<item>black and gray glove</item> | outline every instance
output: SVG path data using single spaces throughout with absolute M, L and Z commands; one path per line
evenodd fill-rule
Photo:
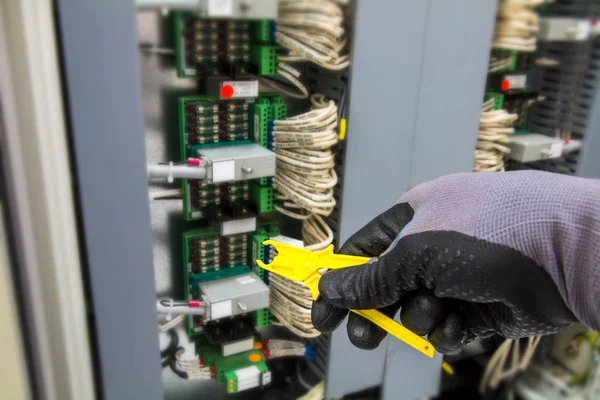
M 321 299 L 313 304 L 312 318 L 315 328 L 328 333 L 338 326 L 351 308 L 364 309 L 377 308 L 392 317 L 402 307 L 400 317 L 403 324 L 416 333 L 427 336 L 437 350 L 445 354 L 455 353 L 475 337 L 497 333 L 508 338 L 514 338 L 555 333 L 578 319 L 597 330 L 600 325 L 600 181 L 529 171 L 525 172 L 451 175 L 419 186 L 403 196 L 399 203 L 373 220 L 348 240 L 341 249 L 341 253 L 379 258 L 366 265 L 328 272 L 320 280 Z M 387 333 L 361 317 L 351 313 L 348 322 L 348 334 L 352 343 L 358 347 L 368 349 L 377 347 Z

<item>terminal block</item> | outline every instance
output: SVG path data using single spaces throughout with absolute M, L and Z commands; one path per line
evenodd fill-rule
M 177 67 L 177 73 L 180 78 L 202 78 L 219 73 L 234 71 L 238 73 L 247 73 L 250 56 L 250 22 L 241 20 L 203 20 L 191 12 L 174 12 Z
M 182 160 L 189 156 L 195 157 L 193 149 L 236 143 L 250 143 L 251 122 L 251 108 L 247 99 L 238 99 L 226 100 L 210 96 L 179 97 L 179 117 L 181 154 Z
M 260 388 L 271 384 L 271 373 L 266 363 L 265 357 L 262 351 L 262 342 L 255 341 L 252 350 L 225 357 L 222 354 L 219 348 L 214 346 L 200 345 L 197 348 L 197 352 L 204 365 L 214 367 L 216 373 L 215 380 L 219 383 L 225 386 L 227 393 L 232 394 L 255 388 Z
M 265 283 L 253 272 L 222 279 L 199 283 L 198 288 L 199 296 L 206 304 L 206 314 L 202 317 L 208 321 L 221 319 L 252 312 L 259 309 L 268 308 L 269 304 L 269 290 Z

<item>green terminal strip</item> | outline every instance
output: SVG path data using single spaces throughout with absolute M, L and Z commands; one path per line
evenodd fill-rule
M 197 345 L 197 352 L 206 366 L 214 366 L 215 370 L 215 382 L 225 385 L 228 394 L 235 393 L 245 390 L 244 382 L 239 382 L 237 371 L 256 368 L 255 373 L 259 374 L 261 381 L 261 386 L 270 382 L 270 373 L 263 353 L 260 348 L 225 357 L 221 355 L 220 349 L 213 346 L 205 345 Z
M 269 255 L 267 247 L 263 245 L 263 242 L 268 239 L 279 235 L 280 231 L 276 224 L 270 224 L 258 228 L 256 232 L 252 236 L 252 257 L 253 269 L 258 276 L 268 284 L 268 272 L 256 265 L 255 260 L 261 260 L 268 262 Z M 254 317 L 254 323 L 257 328 L 262 327 L 269 326 L 271 315 L 269 309 L 263 309 L 255 312 Z
M 486 92 L 484 99 L 484 101 L 488 101 L 491 98 L 495 99 L 494 100 L 494 110 L 499 110 L 503 109 L 503 106 L 504 96 L 502 93 L 490 92 Z
M 277 71 L 277 58 L 276 53 L 277 47 L 268 45 L 256 45 L 252 47 L 250 54 L 250 60 L 257 68 L 258 75 L 263 76 L 271 76 L 276 75 Z

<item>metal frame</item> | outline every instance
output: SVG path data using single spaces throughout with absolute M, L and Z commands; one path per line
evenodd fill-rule
M 376 215 L 388 208 L 408 189 L 420 183 L 448 173 L 471 171 L 481 104 L 483 96 L 497 2 L 455 0 L 443 2 L 415 0 L 409 1 L 382 0 L 375 2 L 357 2 L 352 55 L 350 98 L 340 238 L 342 242 Z M 411 399 L 436 394 L 439 381 L 441 356 L 431 361 L 400 342 L 388 338 L 374 351 L 359 351 L 349 343 L 344 326 L 332 334 L 332 338 L 327 377 L 327 398 L 334 398 L 383 383 L 383 399 Z
M 76 170 L 80 217 L 90 291 L 91 315 L 95 329 L 96 351 L 101 392 L 105 399 L 159 399 L 163 397 L 156 319 L 154 282 L 145 152 L 142 117 L 142 104 L 134 3 L 120 0 L 106 0 L 99 2 L 83 2 L 76 0 L 56 0 L 56 13 L 60 27 L 64 81 L 68 107 L 74 166 Z
M 134 5 L 118 0 L 106 0 L 97 4 L 84 3 L 74 0 L 56 0 L 74 155 L 80 199 L 80 209 L 97 341 L 101 384 L 106 398 L 158 398 L 162 396 L 154 304 L 154 289 L 146 177 Z M 470 170 L 484 85 L 496 3 L 476 0 L 456 0 L 447 2 L 381 0 L 377 2 L 357 2 L 349 107 L 349 123 L 343 186 L 344 200 L 340 218 L 340 240 L 344 240 L 378 213 L 386 209 L 409 188 L 423 181 L 445 174 Z M 373 353 L 355 350 L 346 339 L 345 328 L 333 333 L 329 363 L 327 399 L 384 383 L 384 399 L 412 398 L 436 393 L 441 362 L 414 356 L 409 348 L 390 340 Z
M 581 177 L 598 179 L 600 176 L 600 157 L 597 156 L 600 154 L 600 96 L 597 94 L 600 87 L 600 73 L 594 72 L 595 78 L 593 85 L 593 97 L 591 103 L 591 109 L 587 121 L 585 121 L 585 132 L 583 139 L 582 147 L 578 162 L 576 174 Z M 600 39 L 595 39 L 594 52 L 594 57 L 600 54 Z M 598 65 L 597 61 L 593 64 Z
M 32 398 L 90 399 L 95 397 L 86 305 L 79 253 L 75 208 L 61 90 L 59 61 L 55 37 L 55 25 L 51 1 L 36 2 L 0 2 L 0 121 L 3 185 L 3 199 L 6 203 L 7 228 L 11 246 L 13 276 L 16 282 L 16 297 L 12 299 L 11 308 L 20 312 L 23 336 L 26 352 L 22 356 L 29 368 Z

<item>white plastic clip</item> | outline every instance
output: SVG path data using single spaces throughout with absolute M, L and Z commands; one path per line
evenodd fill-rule
M 170 299 L 169 302 L 169 307 L 168 312 L 166 316 L 166 320 L 169 321 L 171 321 L 172 317 L 172 313 L 173 307 L 174 302 L 173 299 Z
M 173 172 L 172 170 L 173 164 L 172 160 L 170 163 L 169 161 L 169 174 L 167 178 L 168 183 L 173 183 L 174 178 L 173 177 Z

